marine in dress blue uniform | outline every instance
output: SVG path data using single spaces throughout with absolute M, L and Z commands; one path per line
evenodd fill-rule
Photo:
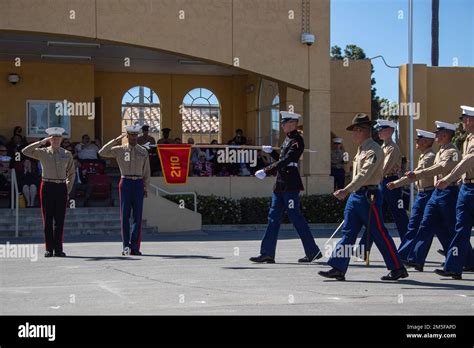
M 424 212 L 424 210 L 434 190 L 434 182 L 433 178 L 429 177 L 427 178 L 418 180 L 415 184 L 417 191 L 418 191 L 412 207 L 408 225 L 407 232 L 401 241 L 398 251 L 401 259 L 406 261 L 410 252 L 413 247 L 413 242 L 418 231 Z M 421 153 L 418 160 L 418 164 L 415 170 L 420 170 L 431 167 L 434 163 L 435 157 L 435 153 L 432 148 L 435 137 L 435 133 L 429 132 L 424 130 L 416 129 L 417 134 L 416 147 Z M 390 190 L 404 186 L 413 182 L 406 175 L 401 178 L 387 184 L 387 188 Z
M 353 138 L 359 146 L 353 164 L 353 174 L 352 181 L 343 189 L 333 192 L 336 198 L 343 200 L 349 195 L 344 212 L 344 220 L 342 228 L 343 237 L 337 244 L 328 263 L 333 268 L 328 271 L 318 272 L 321 276 L 338 280 L 345 280 L 345 274 L 347 270 L 354 245 L 362 226 L 366 227 L 371 236 L 382 255 L 387 267 L 391 272 L 387 275 L 382 277 L 381 280 L 397 280 L 409 276 L 400 259 L 395 245 L 384 224 L 382 212 L 382 197 L 378 185 L 382 179 L 384 158 L 383 150 L 371 137 L 371 129 L 373 124 L 368 115 L 360 113 L 356 115 L 347 130 L 353 131 Z
M 150 176 L 150 166 L 148 152 L 145 148 L 138 144 L 138 135 L 141 129 L 140 126 L 126 126 L 127 134 L 118 137 L 105 144 L 99 152 L 102 157 L 108 157 L 115 158 L 119 166 L 121 174 L 121 179 L 119 185 L 121 227 L 123 246 L 122 255 L 141 255 L 140 248 L 141 243 L 142 221 L 143 202 L 146 195 Z M 126 135 L 129 143 L 118 145 Z M 132 215 L 132 227 L 130 232 L 130 218 Z
M 302 242 L 306 256 L 298 260 L 301 262 L 310 262 L 323 256 L 316 244 L 306 221 L 301 212 L 299 193 L 304 189 L 298 169 L 298 162 L 304 150 L 304 141 L 297 128 L 299 114 L 281 111 L 282 121 L 282 127 L 286 135 L 279 154 L 269 146 L 262 146 L 263 151 L 269 153 L 277 161 L 266 167 L 256 172 L 255 176 L 260 179 L 264 179 L 268 174 L 272 174 L 276 172 L 277 176 L 272 195 L 272 201 L 268 216 L 268 223 L 266 231 L 262 241 L 259 256 L 250 258 L 250 261 L 260 263 L 274 263 L 278 235 L 282 218 L 285 211 L 287 211 L 289 219 L 293 224 Z
M 408 223 L 408 217 L 402 199 L 402 190 L 398 187 L 391 190 L 387 188 L 386 184 L 392 181 L 399 179 L 399 174 L 401 170 L 402 155 L 398 146 L 391 138 L 396 127 L 396 122 L 381 119 L 377 121 L 376 127 L 379 137 L 383 142 L 382 149 L 384 153 L 383 174 L 383 179 L 379 186 L 385 205 L 382 207 L 386 207 L 393 216 L 400 238 L 403 239 L 407 231 Z M 360 241 L 360 250 L 370 250 L 373 242 L 370 238 L 368 247 L 365 244 L 367 240 L 367 231 L 365 231 Z
M 465 130 L 469 133 L 464 142 L 463 149 L 463 159 L 450 173 L 437 183 L 437 189 L 445 189 L 451 183 L 456 180 L 461 176 L 462 185 L 458 197 L 456 207 L 456 218 L 455 235 L 450 244 L 445 263 L 444 268 L 435 270 L 436 273 L 442 276 L 447 276 L 456 279 L 462 279 L 462 271 L 474 271 L 474 253 L 470 242 L 471 232 L 474 222 L 474 107 L 465 106 L 461 106 L 463 111 L 461 118 L 463 122 Z
M 447 252 L 450 243 L 454 235 L 454 231 L 456 219 L 456 203 L 459 189 L 455 183 L 443 190 L 435 189 L 430 198 L 425 208 L 420 226 L 413 242 L 413 247 L 409 254 L 407 265 L 414 268 L 418 271 L 423 271 L 424 264 L 433 240 L 434 235 L 437 236 L 443 248 L 444 252 Z M 428 168 L 405 173 L 410 180 L 416 180 L 434 177 L 434 185 L 450 172 L 459 162 L 461 158 L 460 152 L 451 141 L 455 131 L 456 125 L 440 121 L 436 121 L 436 140 L 441 146 L 435 157 L 434 165 Z

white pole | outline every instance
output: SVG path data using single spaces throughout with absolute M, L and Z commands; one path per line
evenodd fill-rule
M 413 127 L 414 129 L 413 120 L 414 105 L 413 74 L 413 0 L 409 0 L 409 17 L 408 40 L 408 50 L 409 70 L 408 74 L 409 88 L 409 148 L 409 161 L 410 171 L 414 171 L 414 146 Z M 413 205 L 414 199 L 414 183 L 411 183 L 410 188 L 410 210 Z

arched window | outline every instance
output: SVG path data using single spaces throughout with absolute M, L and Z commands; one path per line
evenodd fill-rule
M 160 101 L 157 94 L 150 88 L 142 86 L 136 86 L 131 88 L 123 95 L 122 102 L 122 126 L 131 125 L 142 125 L 146 124 L 150 126 L 149 132 L 152 133 L 159 134 L 161 122 Z
M 195 88 L 188 92 L 183 99 L 183 107 L 181 111 L 182 117 L 182 139 L 183 143 L 186 143 L 188 138 L 193 138 L 196 143 L 209 143 L 213 140 L 220 142 L 221 138 L 220 129 L 220 104 L 213 92 L 205 88 Z

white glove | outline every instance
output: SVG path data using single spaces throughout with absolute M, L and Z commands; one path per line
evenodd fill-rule
M 256 177 L 262 180 L 266 177 L 266 174 L 264 170 L 262 169 L 260 170 L 259 170 L 255 173 L 255 177 Z
M 270 154 L 273 151 L 272 146 L 268 145 L 262 145 L 262 150 L 265 152 Z

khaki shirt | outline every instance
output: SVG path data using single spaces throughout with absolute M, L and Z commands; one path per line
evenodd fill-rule
M 434 163 L 435 157 L 435 153 L 431 147 L 422 153 L 419 157 L 418 164 L 414 171 L 425 169 L 431 167 Z M 434 181 L 432 177 L 421 179 L 415 182 L 417 189 L 422 189 L 432 187 L 434 186 Z M 396 188 L 404 186 L 412 182 L 408 177 L 404 176 L 401 178 L 393 182 Z
M 343 161 L 344 156 L 344 152 L 340 149 L 336 149 L 331 151 L 331 167 L 334 168 L 341 169 L 339 168 L 344 168 L 344 159 Z
M 382 149 L 384 153 L 383 176 L 398 176 L 401 170 L 402 156 L 399 148 L 397 144 L 390 138 L 382 145 Z
M 458 179 L 462 174 L 462 179 L 474 179 L 474 134 L 470 133 L 464 142 L 463 149 L 463 158 L 459 164 L 443 179 L 450 183 Z
M 447 143 L 449 144 L 442 145 L 435 157 L 434 163 L 431 167 L 414 171 L 417 180 L 419 180 L 434 177 L 434 184 L 436 185 L 437 181 L 441 179 L 445 176 L 451 172 L 451 171 L 459 162 L 461 158 L 461 155 L 459 151 L 453 143 Z
M 73 187 L 75 176 L 75 167 L 73 157 L 70 151 L 60 148 L 53 150 L 51 146 L 47 147 L 41 148 L 41 141 L 38 141 L 29 145 L 22 150 L 24 155 L 40 161 L 42 168 L 42 178 L 56 180 L 66 180 L 68 191 L 70 193 Z
M 117 143 L 117 139 L 113 139 L 102 147 L 99 151 L 99 155 L 103 157 L 115 158 L 119 166 L 122 176 L 142 176 L 145 184 L 145 190 L 148 186 L 150 177 L 150 168 L 148 151 L 145 148 L 138 144 L 133 147 L 128 144 L 113 146 Z
M 384 153 L 381 147 L 371 138 L 364 141 L 359 147 L 356 155 L 353 161 L 353 176 L 352 180 L 345 188 L 346 191 L 353 192 L 359 190 L 362 186 L 373 185 L 377 185 L 381 182 L 383 174 Z

